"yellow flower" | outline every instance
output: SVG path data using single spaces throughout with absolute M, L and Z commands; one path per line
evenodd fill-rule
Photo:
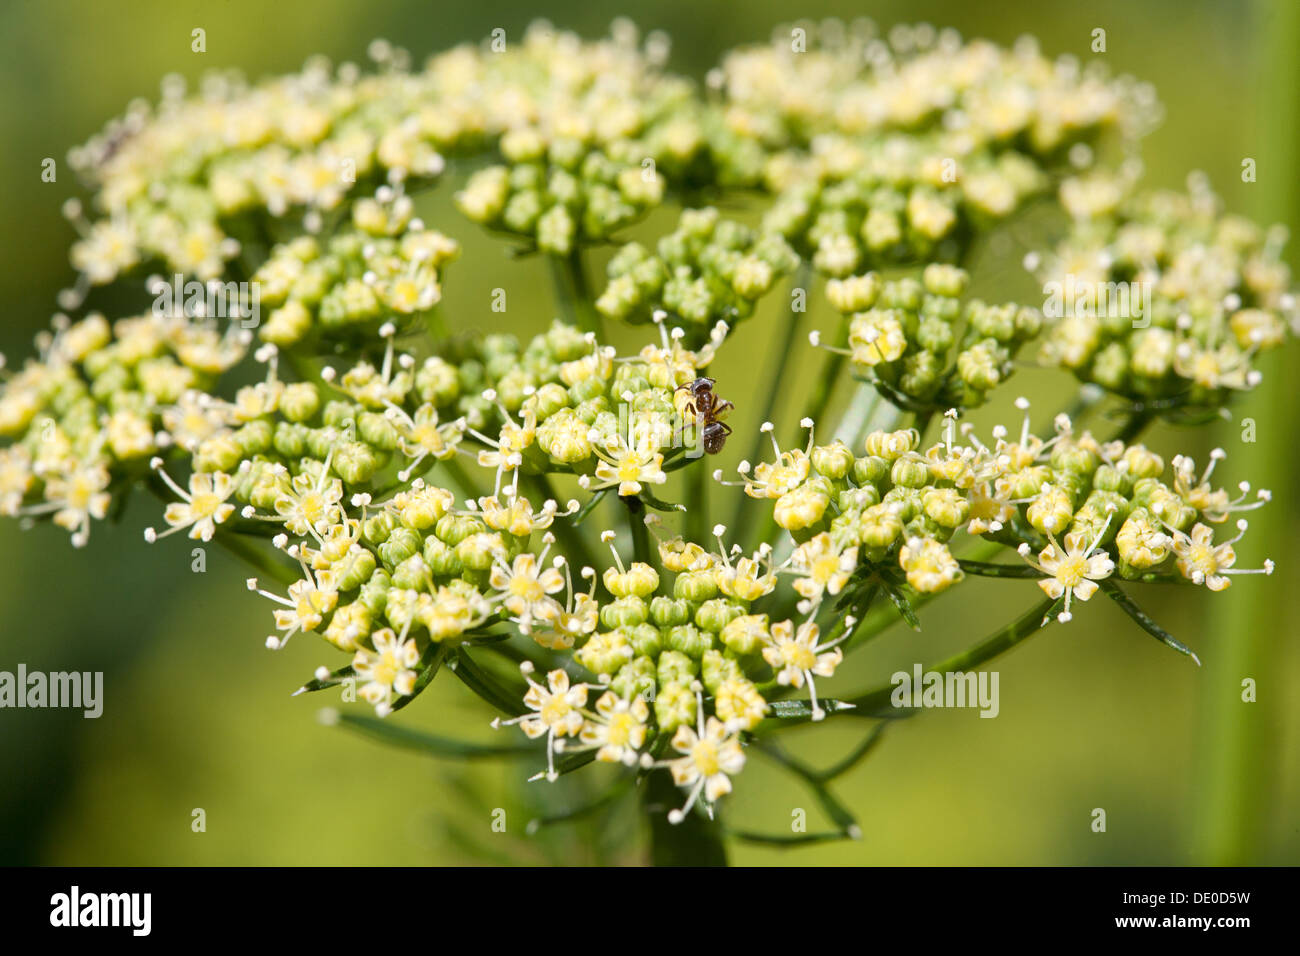
M 709 717 L 706 724 L 701 712 L 699 731 L 688 726 L 680 726 L 672 739 L 672 747 L 684 756 L 668 762 L 676 786 L 690 788 L 688 799 L 682 809 L 670 811 L 669 819 L 672 824 L 680 823 L 702 793 L 710 811 L 713 803 L 732 790 L 731 778 L 744 768 L 745 760 L 737 735 L 728 732 L 726 725 L 716 717 Z
M 413 693 L 418 674 L 414 669 L 421 659 L 415 639 L 402 640 L 391 628 L 381 628 L 371 635 L 374 651 L 359 647 L 353 659 L 353 668 L 356 675 L 367 681 L 358 691 L 362 698 L 374 705 L 379 716 L 385 716 L 391 709 L 392 695 L 407 696 Z
M 951 554 L 945 544 L 930 538 L 912 538 L 900 549 L 899 564 L 906 573 L 908 583 L 920 593 L 939 593 L 961 579 L 962 575 L 958 562 Z
M 793 585 L 796 591 L 807 600 L 809 606 L 801 609 L 803 613 L 822 600 L 824 593 L 839 594 L 857 566 L 857 548 L 853 547 L 840 552 L 836 548 L 830 534 L 824 531 L 794 550 L 792 565 L 801 575 Z
M 813 721 L 822 720 L 825 715 L 817 700 L 814 676 L 831 677 L 843 658 L 843 653 L 836 645 L 845 638 L 819 645 L 820 628 L 810 620 L 801 624 L 796 632 L 791 621 L 783 621 L 772 625 L 767 645 L 762 652 L 763 659 L 776 671 L 776 679 L 780 685 L 801 688 L 807 681 L 810 691 Z
M 170 529 L 157 536 L 152 528 L 146 529 L 145 536 L 149 542 L 189 527 L 190 539 L 210 541 L 215 533 L 216 525 L 225 522 L 235 510 L 235 506 L 226 502 L 234 492 L 234 478 L 222 472 L 191 474 L 188 492 L 176 484 L 162 468 L 161 460 L 155 458 L 152 463 L 162 478 L 184 501 L 168 504 L 163 516 Z
M 649 708 L 645 700 L 638 696 L 630 700 L 619 697 L 611 691 L 602 695 L 595 704 L 595 716 L 588 719 L 581 732 L 580 739 L 584 745 L 597 748 L 596 760 L 604 762 L 620 762 L 630 766 L 636 762 L 638 752 L 645 743 Z
M 1018 550 L 1028 563 L 1049 576 L 1036 582 L 1046 595 L 1054 600 L 1065 599 L 1065 607 L 1057 618 L 1064 623 L 1071 619 L 1071 603 L 1073 598 L 1083 601 L 1088 600 L 1098 589 L 1096 581 L 1108 578 L 1116 566 L 1107 552 L 1095 551 L 1112 518 L 1112 514 L 1092 541 L 1088 543 L 1083 533 L 1075 532 L 1065 535 L 1063 548 L 1051 535 L 1049 544 L 1039 555 L 1037 562 L 1029 558 L 1030 548 L 1028 544 L 1021 544 Z

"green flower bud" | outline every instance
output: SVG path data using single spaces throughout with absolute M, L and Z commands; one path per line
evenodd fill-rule
M 686 600 L 659 595 L 651 599 L 650 606 L 651 619 L 657 626 L 665 628 L 687 624 L 692 619 L 692 605 Z
M 693 659 L 699 659 L 706 649 L 712 646 L 712 635 L 697 628 L 692 623 L 673 627 L 668 630 L 665 646 L 673 651 L 677 651 Z
M 924 349 L 932 353 L 943 354 L 951 347 L 955 339 L 952 327 L 946 322 L 941 319 L 931 317 L 923 319 L 919 325 L 917 335 L 917 342 Z
M 628 637 L 637 656 L 647 658 L 658 658 L 663 648 L 663 638 L 661 630 L 653 625 L 646 623 L 621 628 Z
M 341 442 L 336 446 L 332 462 L 333 470 L 349 485 L 360 485 L 368 483 L 380 466 L 380 459 L 370 446 L 360 442 Z
M 922 275 L 922 282 L 925 290 L 933 294 L 953 298 L 960 296 L 964 291 L 969 280 L 969 275 L 963 269 L 950 265 L 934 263 L 926 266 Z
M 543 422 L 561 410 L 569 405 L 569 395 L 563 386 L 557 383 L 552 382 L 541 385 L 531 399 L 531 406 L 539 422 Z
M 1053 448 L 1050 458 L 1050 462 L 1053 469 L 1059 472 L 1069 472 L 1074 475 L 1085 476 L 1093 475 L 1101 461 L 1095 452 L 1079 445 L 1063 442 Z
M 455 552 L 457 557 L 468 570 L 485 571 L 491 568 L 497 556 L 505 554 L 506 550 L 503 538 L 498 532 L 482 532 L 468 536 L 455 545 Z
M 744 609 L 724 599 L 715 599 L 704 602 L 696 611 L 694 621 L 699 628 L 707 632 L 718 633 L 731 621 L 744 613 Z
M 890 463 L 915 450 L 920 442 L 920 437 L 915 429 L 907 429 L 892 432 L 874 431 L 865 438 L 865 449 L 869 457 L 881 458 Z
M 431 573 L 437 577 L 458 577 L 463 573 L 464 567 L 456 556 L 454 548 L 434 535 L 430 535 L 425 539 L 423 547 L 423 555 Z
M 486 531 L 486 526 L 481 520 L 472 517 L 453 514 L 448 514 L 440 518 L 435 526 L 435 533 L 441 540 L 454 547 L 471 535 Z
M 921 488 L 932 482 L 929 467 L 925 462 L 909 459 L 900 458 L 894 462 L 890 473 L 891 481 L 896 487 Z
M 431 357 L 426 359 L 414 376 L 414 387 L 422 402 L 428 402 L 440 408 L 452 404 L 461 395 L 461 384 L 457 368 L 440 357 Z
M 1144 445 L 1135 445 L 1127 448 L 1122 459 L 1128 466 L 1128 473 L 1136 480 L 1151 478 L 1157 478 L 1164 472 L 1164 463 L 1161 457 L 1151 452 Z
M 270 451 L 274 434 L 274 427 L 270 421 L 265 419 L 258 419 L 244 425 L 234 433 L 234 438 L 240 449 L 243 458 L 250 458 Z
M 872 456 L 855 459 L 852 472 L 852 479 L 860 487 L 879 484 L 890 474 L 890 462 L 882 457 Z
M 414 590 L 424 590 L 430 574 L 430 569 L 420 554 L 416 553 L 404 560 L 394 568 L 392 575 L 392 582 L 395 587 Z M 391 547 L 391 538 L 390 543 L 383 547 Z
M 627 636 L 619 630 L 594 634 L 574 655 L 580 664 L 597 675 L 611 675 L 617 672 L 634 657 L 633 647 Z
M 874 252 L 881 252 L 899 244 L 902 239 L 902 227 L 899 217 L 887 209 L 873 208 L 868 213 L 860 230 L 860 234 L 868 249 Z
M 862 543 L 870 548 L 885 549 L 891 546 L 902 534 L 904 521 L 902 515 L 887 504 L 883 503 L 864 510 L 859 520 L 858 535 Z
M 1044 534 L 1059 535 L 1070 525 L 1074 516 L 1074 504 L 1072 498 L 1064 489 L 1051 485 L 1045 485 L 1039 495 L 1027 508 L 1027 518 L 1032 527 Z
M 290 422 L 303 423 L 314 417 L 320 409 L 320 395 L 316 386 L 309 382 L 299 382 L 286 385 L 279 402 L 279 411 Z
M 661 653 L 657 662 L 657 679 L 661 687 L 666 684 L 679 683 L 683 685 L 688 685 L 698 672 L 698 665 L 695 659 L 683 652 L 673 649 L 668 649 Z
M 775 270 L 766 262 L 754 256 L 745 256 L 738 264 L 731 284 L 737 295 L 750 300 L 757 299 L 770 290 L 775 279 Z
M 953 530 L 965 524 L 969 515 L 969 501 L 956 490 L 947 488 L 936 488 L 923 492 L 922 503 L 925 514 L 943 528 Z
M 718 593 L 718 589 L 714 572 L 707 571 L 689 571 L 679 574 L 674 583 L 674 597 L 691 602 L 699 603 L 704 602 L 716 597 Z
M 873 271 L 860 276 L 852 276 L 842 279 L 830 279 L 825 286 L 826 296 L 833 308 L 844 314 L 866 311 L 874 306 L 880 294 L 883 284 L 879 275 Z
M 272 444 L 276 452 L 286 458 L 293 459 L 303 457 L 307 452 L 307 442 L 308 430 L 305 426 L 281 420 L 275 427 Z
M 645 601 L 640 597 L 633 595 L 618 598 L 600 609 L 600 621 L 607 628 L 612 629 L 642 624 L 648 619 L 648 608 Z
M 724 656 L 722 652 L 715 649 L 709 649 L 703 656 L 701 664 L 701 680 L 707 690 L 711 693 L 716 693 L 718 687 L 724 680 L 740 678 L 743 674 L 739 665 L 735 660 Z
M 972 389 L 978 392 L 989 391 L 1001 381 L 1002 375 L 1001 366 L 1006 360 L 1004 351 L 993 339 L 986 339 L 960 352 L 957 361 L 957 368 L 960 378 Z
M 655 662 L 648 656 L 637 656 L 618 670 L 610 685 L 614 692 L 621 697 L 631 699 L 638 696 L 652 701 L 656 695 Z
M 968 315 L 971 326 L 975 333 L 982 338 L 1005 342 L 1011 340 L 1015 334 L 1015 325 L 1017 310 L 1014 305 L 988 305 L 973 302 L 968 310 Z
M 239 443 L 232 434 L 215 435 L 201 442 L 194 456 L 194 470 L 201 472 L 210 472 L 223 471 L 228 473 L 233 472 L 246 457 Z
M 386 609 L 387 593 L 391 586 L 391 579 L 387 572 L 380 567 L 372 575 L 369 581 L 361 588 L 358 601 L 372 616 L 377 617 Z
M 369 550 L 359 547 L 352 550 L 339 562 L 340 574 L 338 580 L 338 587 L 340 591 L 347 592 L 357 588 L 370 579 L 377 566 L 376 558 Z
M 1126 349 L 1118 342 L 1112 342 L 1097 353 L 1093 360 L 1091 371 L 1093 380 L 1105 388 L 1114 391 L 1122 391 L 1128 378 L 1129 357 Z
M 812 467 L 817 473 L 829 479 L 842 480 L 855 465 L 853 453 L 844 442 L 837 440 L 828 445 L 814 447 L 810 456 Z
M 744 656 L 755 654 L 760 651 L 769 633 L 769 619 L 767 615 L 742 615 L 734 618 L 725 625 L 720 635 L 723 644 L 734 653 Z
M 557 255 L 568 255 L 572 249 L 576 231 L 576 225 L 567 208 L 562 205 L 555 205 L 538 218 L 536 227 L 538 247 L 543 251 Z
M 417 555 L 421 552 L 423 543 L 419 532 L 398 525 L 391 532 L 385 541 L 377 545 L 376 549 L 380 557 L 388 567 L 396 567 L 412 556 Z
M 658 573 L 650 566 L 642 562 L 634 562 L 624 571 L 620 571 L 616 568 L 607 568 L 602 576 L 603 583 L 608 591 L 616 597 L 625 597 L 631 595 L 644 598 L 652 594 L 657 590 L 659 583 Z
M 696 718 L 696 698 L 687 683 L 674 683 L 666 684 L 660 677 L 658 690 L 654 702 L 655 717 L 661 732 L 671 733 L 681 726 L 693 726 Z
M 1123 495 L 1131 493 L 1133 486 L 1133 481 L 1130 475 L 1108 464 L 1101 464 L 1093 474 L 1093 486 L 1098 489 Z
M 1010 492 L 1008 497 L 1029 499 L 1038 497 L 1045 483 L 1052 479 L 1051 472 L 1044 466 L 1032 466 L 1006 476 Z
M 386 541 L 397 525 L 396 519 L 389 512 L 385 511 L 369 516 L 361 525 L 361 532 L 363 540 L 375 547 Z
M 393 423 L 387 416 L 371 412 L 362 412 L 357 418 L 357 434 L 363 442 L 379 450 L 391 452 L 398 447 L 398 433 Z

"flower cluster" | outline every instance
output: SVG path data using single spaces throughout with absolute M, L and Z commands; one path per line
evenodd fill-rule
M 848 356 L 856 374 L 871 381 L 899 407 L 930 411 L 951 406 L 972 407 L 982 403 L 988 393 L 1012 372 L 1012 360 L 1022 343 L 1036 337 L 1043 326 L 1039 310 L 1010 304 L 990 305 L 975 299 L 963 306 L 960 299 L 969 278 L 963 269 L 933 263 L 923 270 L 920 280 L 908 278 L 883 283 L 876 272 L 828 281 L 825 292 L 833 307 L 847 316 L 847 347 L 825 346 L 832 351 Z M 822 345 L 820 332 L 810 333 L 812 345 Z
M 1040 583 L 1049 596 L 1064 601 L 1063 620 L 1068 620 L 1072 599 L 1086 600 L 1112 571 L 1125 580 L 1183 579 L 1221 591 L 1234 573 L 1255 573 L 1234 568 L 1237 537 L 1215 546 L 1212 526 L 1267 503 L 1271 494 L 1242 482 L 1235 497 L 1208 480 L 1224 451 L 1215 450 L 1209 467 L 1198 476 L 1192 459 L 1176 457 L 1168 480 L 1164 460 L 1143 445 L 1099 441 L 1087 431 L 1077 432 L 1067 415 L 1057 416 L 1054 436 L 1046 441 L 1030 433 L 1026 401 L 1026 418 L 1017 437 L 998 427 L 992 443 L 981 442 L 969 426 L 957 426 L 955 409 L 947 415 L 944 440 L 923 451 L 916 430 L 876 431 L 866 436 L 862 458 L 841 441 L 827 445 L 782 451 L 772 438 L 775 460 L 741 468 L 744 490 L 752 498 L 772 500 L 774 520 L 798 542 L 791 567 L 820 576 L 799 593 L 839 592 L 852 575 L 871 583 L 905 583 L 918 593 L 940 593 L 964 576 L 949 546 L 959 531 L 1016 549 L 1046 576 Z M 1272 562 L 1265 562 L 1263 573 L 1272 573 Z
M 56 317 L 52 331 L 38 336 L 39 358 L 29 359 L 21 369 L 5 375 L 0 398 L 0 435 L 13 443 L 0 449 L 0 515 L 23 517 L 48 516 L 71 533 L 74 545 L 85 545 L 92 521 L 105 518 L 120 482 L 143 474 L 149 457 L 171 445 L 173 430 L 180 431 L 190 410 L 204 403 L 217 377 L 245 357 L 252 334 L 233 322 L 222 332 L 213 321 L 159 311 L 110 322 L 95 312 L 76 322 L 63 315 Z
M 817 25 L 805 22 L 775 28 L 769 45 L 739 48 L 726 56 L 712 79 L 725 95 L 728 125 L 758 139 L 778 144 L 809 143 L 828 131 L 860 136 L 900 131 L 946 129 L 959 132 L 970 151 L 989 146 L 1020 146 L 1043 155 L 1061 150 L 1111 128 L 1130 138 L 1142 134 L 1160 114 L 1151 89 L 1126 78 L 1108 79 L 1100 69 L 1082 69 L 1075 58 L 1046 59 L 1029 36 L 1008 50 L 986 41 L 964 41 L 955 30 L 937 30 L 929 24 L 898 25 L 882 37 L 873 22 L 863 18 L 847 26 L 833 19 Z
M 518 167 L 515 187 L 519 191 L 540 167 L 531 195 L 552 201 L 528 221 L 551 237 L 558 235 L 563 211 L 576 211 L 575 225 L 598 225 L 608 232 L 629 202 L 652 206 L 661 184 L 653 175 L 642 178 L 642 160 L 652 155 L 631 144 L 690 91 L 685 81 L 658 72 L 669 49 L 661 33 L 641 41 L 633 25 L 620 21 L 608 39 L 588 43 L 539 21 L 520 42 L 456 47 L 413 70 L 408 53 L 379 40 L 368 51 L 380 70 L 368 74 L 353 64 L 313 59 L 297 74 L 250 83 L 238 75 L 214 72 L 192 96 L 179 76 L 166 79 L 158 106 L 141 101 L 70 156 L 75 168 L 97 192 L 99 219 L 83 222 L 79 205 L 69 210 L 84 235 L 71 252 L 85 287 L 110 282 L 143 261 L 162 260 L 170 269 L 205 279 L 218 277 L 248 247 L 266 244 L 267 235 L 320 231 L 328 215 L 361 191 L 384 184 L 415 186 L 433 181 L 446 169 L 446 160 L 501 142 L 501 149 Z M 579 178 L 597 172 L 609 180 L 602 191 Z M 522 223 L 524 199 L 510 215 Z M 618 175 L 631 163 L 634 176 Z
M 1047 256 L 1030 255 L 1028 262 L 1057 302 L 1058 315 L 1041 345 L 1041 360 L 1136 401 L 1178 403 L 1203 408 L 1220 406 L 1230 391 L 1254 388 L 1261 378 L 1253 366 L 1256 355 L 1285 341 L 1289 324 L 1300 328 L 1300 308 L 1290 290 L 1290 271 L 1281 256 L 1286 236 L 1282 228 L 1267 231 L 1238 216 L 1226 215 L 1203 177 L 1192 176 L 1188 193 L 1158 192 L 1128 197 L 1132 187 L 1124 176 L 1098 173 L 1063 183 L 1060 201 L 1074 217 L 1073 232 Z
M 354 229 L 342 231 L 325 241 L 306 235 L 274 247 L 252 278 L 259 292 L 260 306 L 269 309 L 257 332 L 261 339 L 285 349 L 320 337 L 341 338 L 348 332 L 355 341 L 374 334 L 382 324 L 392 321 L 405 330 L 435 306 L 442 296 L 438 277 L 442 265 L 459 254 L 459 244 L 441 233 L 423 228 L 421 221 L 412 219 L 410 200 L 383 186 L 375 199 L 362 199 L 353 208 Z
M 445 670 L 503 713 L 498 724 L 545 743 L 545 778 L 589 760 L 666 773 L 685 791 L 675 823 L 699 805 L 711 813 L 745 763 L 745 746 L 795 711 L 815 721 L 851 704 L 824 696 L 879 593 L 912 624 L 914 605 L 973 573 L 1035 581 L 1061 622 L 1102 588 L 1127 608 L 1120 584 L 1181 581 L 1214 591 L 1227 587 L 1238 569 L 1235 547 L 1269 492 L 1215 487 L 1214 451 L 1203 470 L 1186 456 L 1165 460 L 1136 440 L 1153 412 L 1214 410 L 1258 380 L 1254 355 L 1285 340 L 1296 316 L 1280 236 L 1225 214 L 1200 180 L 1188 194 L 1135 194 L 1132 167 L 1106 171 L 1108 148 L 1130 144 L 1159 112 L 1147 88 L 1062 59 L 1047 61 L 1030 42 L 1006 50 L 922 25 L 878 37 L 872 26 L 798 25 L 779 32 L 770 46 L 736 50 L 702 86 L 663 71 L 668 42 L 620 20 L 609 38 L 587 42 L 536 23 L 519 41 L 464 45 L 413 69 L 405 52 L 378 41 L 370 48 L 378 69 L 311 61 L 298 75 L 252 83 L 225 74 L 210 76 L 196 96 L 168 79 L 161 105 L 137 106 L 72 155 L 94 193 L 94 222 L 74 200 L 66 210 L 84 231 L 71 256 L 81 276 L 65 311 L 79 310 L 84 292 L 144 265 L 161 264 L 185 278 L 251 280 L 260 323 L 183 306 L 115 319 L 60 314 L 37 342 L 37 356 L 11 372 L 0 361 L 0 513 L 29 523 L 48 516 L 85 544 L 93 520 L 105 518 L 136 484 L 167 501 L 147 541 L 178 535 L 232 544 L 258 567 L 247 586 L 274 605 L 268 647 L 313 632 L 351 659 L 320 669 L 305 690 L 353 682 L 381 717 L 411 701 Z M 807 417 L 804 448 L 781 448 L 722 484 L 742 489 L 772 508 L 746 522 L 748 504 L 738 489 L 734 540 L 703 511 L 705 464 L 732 426 L 722 420 L 732 408 L 703 376 L 734 330 L 795 269 L 825 277 L 825 299 L 842 316 L 810 413 L 821 419 L 845 362 L 873 406 L 857 407 L 836 432 Z M 557 322 L 525 341 L 439 310 L 443 268 L 460 253 L 453 238 L 424 224 L 415 191 L 461 171 L 453 201 L 468 218 L 564 261 L 555 264 L 575 295 L 586 295 L 584 252 L 617 243 L 595 302 L 565 302 L 589 328 Z M 1047 438 L 997 427 L 986 442 L 959 418 L 1010 376 L 1018 351 L 1038 339 L 1042 358 L 1128 400 L 1134 419 L 1117 440 L 1099 440 L 1066 414 Z M 970 243 L 1033 197 L 1055 194 L 1072 220 L 1069 235 L 1027 264 L 1063 291 L 1039 310 L 967 298 Z M 675 227 L 654 242 L 621 242 L 619 232 L 661 204 L 681 201 Z M 1139 321 L 1096 308 L 1098 287 L 1150 289 Z M 623 356 L 597 332 L 601 319 L 652 326 L 650 343 Z M 738 187 L 769 201 L 741 223 L 697 203 Z M 765 383 L 774 409 L 787 371 Z M 926 442 L 932 418 L 943 415 L 940 441 Z
M 721 320 L 733 325 L 751 314 L 757 300 L 767 293 L 779 278 L 792 272 L 799 264 L 799 256 L 776 234 L 760 234 L 737 222 L 721 219 L 715 208 L 684 211 L 675 230 L 659 240 L 654 255 L 637 242 L 626 243 L 608 264 L 609 283 L 595 306 L 606 317 L 637 323 L 651 320 L 657 311 L 664 310 L 697 327 L 708 327 Z

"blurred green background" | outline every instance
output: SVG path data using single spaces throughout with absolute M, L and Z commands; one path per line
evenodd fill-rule
M 318 664 L 342 662 L 323 642 L 300 638 L 278 655 L 263 648 L 271 608 L 243 589 L 244 570 L 212 547 L 206 574 L 193 574 L 184 542 L 145 547 L 140 528 L 157 520 L 155 502 L 136 499 L 119 527 L 97 526 L 85 551 L 74 551 L 60 529 L 0 523 L 0 669 L 105 671 L 105 713 L 98 721 L 59 711 L 0 710 L 0 864 L 379 864 L 638 861 L 633 813 L 526 837 L 523 822 L 598 790 L 597 774 L 551 787 L 520 784 L 533 767 L 456 764 L 392 750 L 314 719 L 324 700 L 288 696 Z M 1268 356 L 1265 386 L 1233 413 L 1256 418 L 1259 442 L 1243 445 L 1239 423 L 1197 433 L 1155 432 L 1151 442 L 1163 453 L 1228 448 L 1219 478 L 1273 487 L 1279 493 L 1240 550 L 1243 567 L 1278 560 L 1273 579 L 1245 579 L 1221 596 L 1179 588 L 1143 597 L 1156 617 L 1202 656 L 1203 669 L 1160 646 L 1100 598 L 995 665 L 1001 672 L 1001 718 L 981 721 L 974 711 L 937 711 L 892 727 L 882 747 L 837 786 L 863 825 L 863 840 L 788 851 L 734 846 L 735 863 L 1167 864 L 1300 862 L 1300 657 L 1295 639 L 1300 593 L 1294 586 L 1300 499 L 1295 493 L 1297 349 Z M 502 27 L 514 39 L 536 15 L 593 36 L 617 13 L 673 35 L 673 68 L 699 77 L 730 45 L 762 39 L 791 16 L 873 16 L 881 25 L 924 20 L 1004 42 L 1032 32 L 1049 54 L 1073 53 L 1087 62 L 1092 29 L 1107 29 L 1107 64 L 1156 84 L 1168 117 L 1144 145 L 1148 184 L 1179 187 L 1190 170 L 1205 169 L 1230 208 L 1270 221 L 1300 222 L 1298 113 L 1294 1 L 1132 0 L 959 2 L 955 0 L 873 0 L 855 3 L 683 0 L 622 6 L 550 0 L 546 5 L 320 0 L 100 3 L 12 0 L 0 7 L 0 262 L 0 349 L 19 361 L 52 312 L 55 292 L 72 279 L 66 252 L 73 235 L 58 206 L 77 189 L 62 157 L 135 96 L 154 97 L 163 74 L 236 66 L 253 75 L 296 69 L 309 54 L 360 60 L 369 39 L 384 35 L 422 56 Z M 923 635 L 896 628 L 850 660 L 829 690 L 853 690 L 973 642 L 1037 595 L 1027 583 L 975 580 L 927 610 Z M 549 287 L 538 263 L 507 264 L 502 247 L 451 214 L 445 186 L 427 201 L 426 218 L 462 238 L 467 253 L 445 275 L 445 314 L 466 326 L 495 324 L 484 289 L 502 283 L 511 294 L 508 328 L 529 335 L 550 321 Z M 726 810 L 733 825 L 787 833 L 792 807 L 807 807 L 810 831 L 824 828 L 812 796 L 755 754 Z M 486 711 L 458 683 L 441 680 L 398 720 L 475 740 L 492 739 Z M 715 370 L 738 406 L 737 430 L 754 429 L 759 381 L 736 348 Z M 1028 393 L 1044 411 L 1065 395 L 1056 377 L 1026 371 L 976 421 L 1015 420 L 1012 398 Z M 812 763 L 829 763 L 851 746 L 867 725 L 833 722 L 794 741 Z M 1015 267 L 1024 249 L 1006 236 L 987 245 L 978 268 L 1014 283 L 1009 294 L 1037 298 Z M 743 330 L 757 349 L 775 326 L 771 308 Z M 59 159 L 58 183 L 39 181 L 43 157 Z M 207 29 L 207 54 L 190 53 L 190 30 Z M 1258 160 L 1258 183 L 1240 182 L 1244 156 Z M 1242 678 L 1257 680 L 1258 703 L 1240 702 Z M 490 811 L 506 809 L 507 833 L 492 833 Z M 1092 810 L 1106 809 L 1107 833 L 1092 832 Z M 205 809 L 207 832 L 191 832 L 192 809 Z

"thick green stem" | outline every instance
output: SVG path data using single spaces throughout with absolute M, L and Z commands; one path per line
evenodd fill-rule
M 649 540 L 649 533 L 644 521 L 645 513 L 645 504 L 636 496 L 620 497 L 627 507 L 629 527 L 633 546 L 633 556 L 635 561 L 654 566 Z
M 647 775 L 641 796 L 643 810 L 650 820 L 650 862 L 656 866 L 727 866 L 727 861 L 720 822 L 716 819 L 711 820 L 699 812 L 690 812 L 680 824 L 669 823 L 668 812 L 680 806 L 683 800 L 683 792 L 674 784 L 670 773 L 659 771 Z
M 1204 681 L 1197 752 L 1200 760 L 1194 865 L 1237 865 L 1266 863 L 1260 852 L 1293 824 L 1277 801 L 1276 777 L 1283 748 L 1280 735 L 1286 725 L 1285 640 L 1295 632 L 1294 604 L 1285 582 L 1272 578 L 1229 589 L 1210 600 L 1206 633 L 1212 637 Z M 1300 160 L 1300 139 L 1294 120 L 1300 112 L 1300 62 L 1295 55 L 1300 39 L 1300 5 L 1291 0 L 1279 0 L 1258 10 L 1260 94 L 1257 98 L 1259 167 L 1278 171 L 1243 190 L 1251 196 L 1258 212 L 1288 221 L 1293 230 L 1300 224 L 1300 191 L 1295 174 Z M 1240 409 L 1232 430 L 1229 463 L 1261 487 L 1277 487 L 1294 483 L 1294 437 L 1300 420 L 1291 385 L 1280 362 L 1265 372 L 1263 383 Z M 1294 548 L 1293 525 L 1277 514 L 1251 524 L 1250 551 L 1258 559 Z M 1260 433 L 1278 437 L 1265 441 L 1244 441 L 1241 421 L 1257 420 Z M 1247 701 L 1242 683 L 1248 678 L 1258 683 L 1258 695 Z M 1286 495 L 1270 508 L 1285 507 Z
M 556 297 L 567 321 L 603 340 L 603 327 L 600 314 L 595 309 L 590 285 L 580 247 L 576 246 L 564 257 L 548 256 L 552 272 Z

